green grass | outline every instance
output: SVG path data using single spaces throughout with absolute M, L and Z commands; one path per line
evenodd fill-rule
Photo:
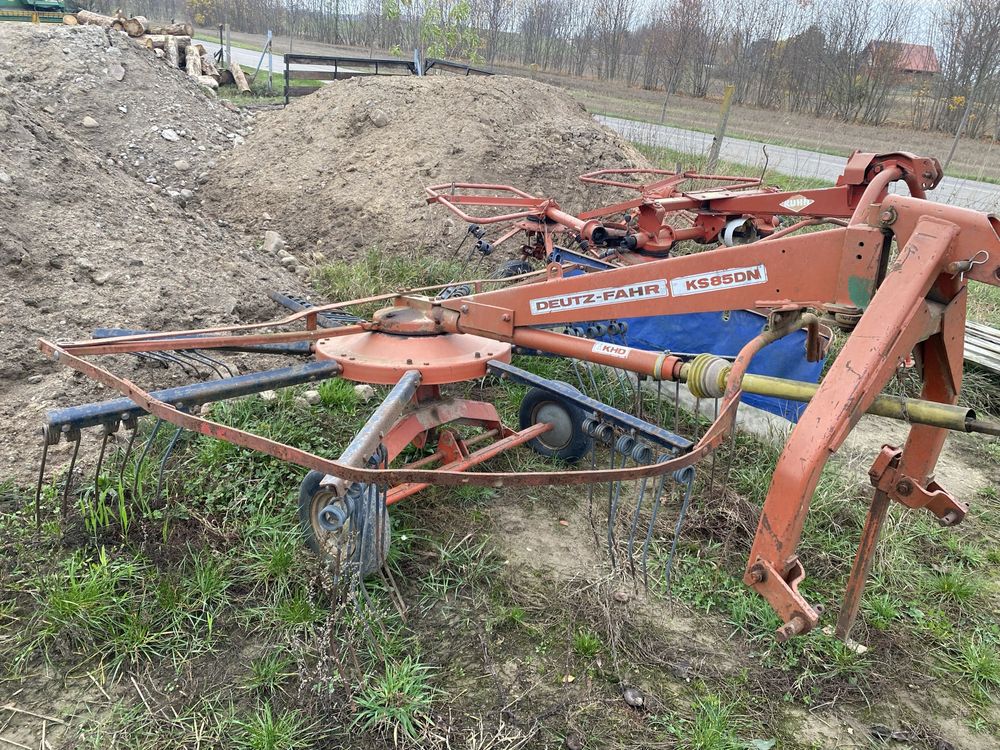
M 577 655 L 583 658 L 588 659 L 595 657 L 601 652 L 603 645 L 599 636 L 595 633 L 586 629 L 581 629 L 574 634 L 572 642 L 573 650 Z
M 309 720 L 293 709 L 287 709 L 280 711 L 273 709 L 270 703 L 263 703 L 247 716 L 234 722 L 238 731 L 233 738 L 234 746 L 245 750 L 298 750 L 314 746 L 321 734 L 316 728 L 315 722 Z
M 371 730 L 376 730 L 393 739 L 394 744 L 398 745 L 403 738 L 417 740 L 430 721 L 428 713 L 434 700 L 435 691 L 430 684 L 430 668 L 408 655 L 397 661 L 387 661 L 382 669 L 369 677 L 356 696 L 356 714 L 352 725 Z
M 367 298 L 373 294 L 383 294 L 436 284 L 446 284 L 460 278 L 461 265 L 456 262 L 429 258 L 423 263 L 416 265 L 405 255 L 387 253 L 371 249 L 352 262 L 331 264 L 321 268 L 314 279 L 317 289 L 324 297 L 333 301 L 344 301 Z
M 273 692 L 294 675 L 292 658 L 285 652 L 280 650 L 274 650 L 252 660 L 249 666 L 249 673 L 244 684 L 247 689 L 256 691 Z
M 940 655 L 941 671 L 948 677 L 960 679 L 969 690 L 973 700 L 982 705 L 988 705 L 994 703 L 1000 690 L 1000 650 L 995 622 L 991 631 L 977 630 L 969 635 L 958 635 L 954 642 L 944 647 Z
M 220 86 L 216 91 L 218 96 L 240 106 L 283 105 L 285 81 L 284 73 L 275 71 L 271 77 L 272 87 L 269 93 L 267 89 L 268 75 L 266 68 L 262 68 L 253 79 L 255 66 L 240 65 L 252 89 L 248 95 L 240 92 L 234 84 Z M 310 79 L 292 79 L 289 85 L 295 87 L 319 88 L 324 85 L 325 81 Z

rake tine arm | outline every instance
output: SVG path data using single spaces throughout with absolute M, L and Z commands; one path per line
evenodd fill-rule
M 176 387 L 153 392 L 149 394 L 152 398 L 177 406 L 191 407 L 209 402 L 230 399 L 263 391 L 327 379 L 338 375 L 341 371 L 340 365 L 332 361 L 302 363 L 285 368 L 247 374 L 221 380 Z M 69 429 L 78 429 L 132 419 L 141 416 L 146 412 L 129 397 L 99 403 L 82 405 L 49 412 L 46 418 L 46 430 L 48 435 L 57 437 L 60 432 Z
M 615 470 L 523 472 L 484 472 L 470 473 L 458 470 L 434 470 L 401 468 L 385 470 L 351 466 L 254 434 L 181 411 L 158 399 L 128 380 L 115 376 L 106 369 L 76 356 L 57 344 L 41 339 L 39 343 L 42 350 L 58 362 L 75 370 L 122 393 L 144 411 L 175 425 L 289 462 L 352 482 L 377 482 L 392 486 L 407 483 L 431 483 L 443 486 L 471 486 L 494 487 L 518 486 L 579 485 L 609 481 L 626 481 L 656 476 L 694 464 L 720 445 L 733 426 L 735 415 L 735 402 L 728 403 L 720 412 L 719 418 L 690 450 L 664 463 Z M 231 383 L 236 378 L 217 382 Z
M 216 347 L 220 351 L 238 351 L 256 353 L 298 355 L 311 355 L 311 346 L 307 341 L 283 344 L 265 344 L 249 345 L 241 347 L 236 346 L 228 347 Z M 92 338 L 97 339 L 148 336 L 157 332 L 131 329 L 98 328 L 93 331 Z

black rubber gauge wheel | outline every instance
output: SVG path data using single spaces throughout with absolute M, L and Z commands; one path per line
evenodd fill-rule
M 543 456 L 557 458 L 569 462 L 575 462 L 588 453 L 592 446 L 592 438 L 583 430 L 584 412 L 575 405 L 545 390 L 533 388 L 528 391 L 520 406 L 519 421 L 521 429 L 543 422 L 551 423 L 553 428 L 528 442 L 528 446 Z

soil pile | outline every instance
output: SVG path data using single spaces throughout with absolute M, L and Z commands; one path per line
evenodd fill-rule
M 5 281 L 0 286 L 0 417 L 0 461 L 20 476 L 28 475 L 44 409 L 107 396 L 42 358 L 35 340 L 41 336 L 63 339 L 87 337 L 97 325 L 157 329 L 261 319 L 276 314 L 265 293 L 271 287 L 295 287 L 295 279 L 244 237 L 193 211 L 197 198 L 196 172 L 236 139 L 227 137 L 240 123 L 239 116 L 205 97 L 196 84 L 166 67 L 118 33 L 90 27 L 33 27 L 27 24 L 0 24 L 0 273 Z M 172 128 L 179 139 L 165 139 L 163 129 Z M 141 382 L 150 382 L 150 375 L 134 375 Z M 125 71 L 119 82 L 115 64 Z
M 205 191 L 207 201 L 251 228 L 276 228 L 300 250 L 320 248 L 329 258 L 344 259 L 373 247 L 402 252 L 424 249 L 442 253 L 465 234 L 445 208 L 425 205 L 423 186 L 455 181 L 509 184 L 534 194 L 556 198 L 564 208 L 575 212 L 609 198 L 608 192 L 579 183 L 576 176 L 600 167 L 626 167 L 646 164 L 643 158 L 632 146 L 598 124 L 580 106 L 556 88 L 525 79 L 502 76 L 482 78 L 442 76 L 359 78 L 333 83 L 279 111 L 262 114 L 246 146 L 222 159 Z

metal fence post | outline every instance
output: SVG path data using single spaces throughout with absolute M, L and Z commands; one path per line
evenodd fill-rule
M 273 93 L 273 72 L 272 35 L 272 30 L 268 29 L 267 34 L 268 66 L 268 82 L 267 87 L 268 93 Z
M 284 62 L 284 102 L 287 107 L 289 101 L 289 77 L 290 67 L 287 53 L 283 56 Z
M 714 136 L 705 168 L 705 173 L 711 173 L 715 170 L 720 154 L 722 142 L 724 138 L 733 97 L 735 89 L 734 85 L 726 85 L 721 107 L 719 123 Z

